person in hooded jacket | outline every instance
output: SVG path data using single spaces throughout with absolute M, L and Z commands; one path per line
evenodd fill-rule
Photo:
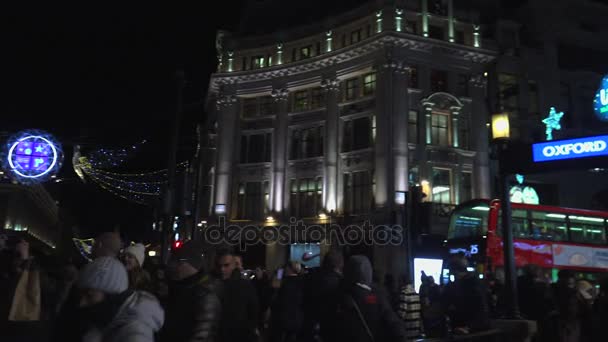
M 368 257 L 361 255 L 356 255 L 349 258 L 344 269 L 344 281 L 342 285 L 343 292 L 337 309 L 336 330 L 336 341 L 362 342 L 379 341 L 406 341 L 406 334 L 403 323 L 393 311 L 387 298 L 379 294 L 377 290 L 372 285 L 372 267 Z
M 153 342 L 155 338 L 155 333 L 159 331 L 164 321 L 164 312 L 155 297 L 149 293 L 129 290 L 129 282 L 126 269 L 116 258 L 108 257 L 100 257 L 85 266 L 81 271 L 76 285 L 79 290 L 79 307 L 78 314 L 82 331 L 81 341 L 86 342 Z

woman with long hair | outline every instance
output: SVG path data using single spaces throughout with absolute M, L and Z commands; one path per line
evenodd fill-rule
M 129 281 L 129 289 L 144 291 L 150 291 L 151 280 L 148 272 L 143 269 L 143 265 L 145 258 L 145 247 L 142 243 L 137 243 L 126 248 L 121 256 L 121 260 L 127 269 Z

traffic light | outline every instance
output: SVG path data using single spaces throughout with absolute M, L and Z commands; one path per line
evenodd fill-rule
M 174 249 L 176 249 L 181 248 L 183 244 L 182 241 L 178 241 L 180 240 L 174 242 Z

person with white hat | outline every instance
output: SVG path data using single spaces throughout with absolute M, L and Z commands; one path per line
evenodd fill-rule
M 129 281 L 129 288 L 134 290 L 149 291 L 151 279 L 147 271 L 143 270 L 143 266 L 145 258 L 145 246 L 139 242 L 135 244 L 131 245 L 125 249 L 121 256 L 121 260 L 125 266 L 128 273 Z
M 79 318 L 84 332 L 81 340 L 87 342 L 117 342 L 121 341 L 154 342 L 154 334 L 160 330 L 164 321 L 164 312 L 156 298 L 147 292 L 129 290 L 129 281 L 127 271 L 123 265 L 116 259 L 111 257 L 100 257 L 85 266 L 81 271 L 76 285 L 80 291 L 79 310 Z

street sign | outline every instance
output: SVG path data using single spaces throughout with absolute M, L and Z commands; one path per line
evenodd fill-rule
M 591 157 L 608 156 L 608 135 L 596 136 L 574 139 L 554 141 L 549 142 L 532 144 L 532 155 L 534 163 L 560 160 L 565 160 Z

